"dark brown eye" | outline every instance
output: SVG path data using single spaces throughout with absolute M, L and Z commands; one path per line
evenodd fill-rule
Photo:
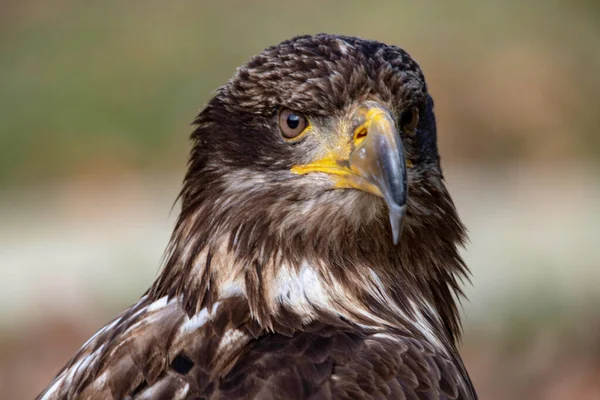
M 281 110 L 279 117 L 279 125 L 283 136 L 287 139 L 291 139 L 295 138 L 301 134 L 305 129 L 307 125 L 306 117 L 302 114 L 291 110 L 286 108 Z
M 400 125 L 401 129 L 407 132 L 414 132 L 417 126 L 419 119 L 419 113 L 417 107 L 411 107 L 403 112 L 400 117 Z

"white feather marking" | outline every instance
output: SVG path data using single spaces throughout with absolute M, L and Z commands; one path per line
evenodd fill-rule
M 41 399 L 50 399 L 54 393 L 63 383 L 71 381 L 80 370 L 85 370 L 92 363 L 96 360 L 104 348 L 104 344 L 101 344 L 98 348 L 91 353 L 82 357 L 74 362 L 69 368 L 65 370 L 58 376 L 56 378 L 54 382 L 49 388 Z M 99 330 L 89 339 L 86 342 L 80 349 L 83 349 L 90 344 L 100 335 L 116 326 L 121 319 L 117 317 L 117 319 L 108 324 Z
M 220 302 L 216 302 L 209 313 L 208 308 L 204 308 L 198 313 L 194 315 L 190 318 L 180 327 L 179 331 L 179 335 L 184 335 L 192 332 L 202 327 L 217 310 L 219 306 Z
M 61 374 L 59 378 L 57 378 L 57 383 L 59 382 L 63 382 L 67 384 L 69 384 L 73 379 L 78 369 L 82 364 L 82 363 L 87 357 L 78 360 L 66 370 Z
M 386 324 L 385 320 L 367 310 L 354 298 L 352 293 L 347 293 L 337 280 L 330 275 L 327 280 L 332 283 L 325 288 L 322 278 L 315 267 L 305 262 L 301 266 L 300 271 L 296 272 L 294 268 L 284 265 L 279 268 L 275 283 L 276 290 L 273 294 L 273 300 L 285 306 L 302 318 L 303 323 L 308 323 L 315 317 L 317 308 L 322 311 L 329 310 L 334 314 L 352 320 L 348 311 L 358 314 L 371 321 L 373 325 L 363 325 L 354 320 L 354 322 L 363 327 L 376 329 L 376 325 Z M 376 289 L 371 289 L 376 297 L 384 304 L 392 303 L 385 293 Z M 383 287 L 381 280 L 375 275 L 375 281 Z
M 197 314 L 193 316 L 181 326 L 180 330 L 180 334 L 188 333 L 198 329 L 204 325 L 208 319 L 209 315 L 207 308 L 204 308 Z
M 61 374 L 61 376 L 57 378 L 53 384 L 48 388 L 44 395 L 39 399 L 42 400 L 50 400 L 60 386 L 62 381 L 62 376 L 65 374 Z
M 155 301 L 146 307 L 146 311 L 148 312 L 152 312 L 157 311 L 167 306 L 168 302 L 168 296 L 165 296 Z
M 389 340 L 397 341 L 401 340 L 399 338 L 388 333 L 380 332 L 379 332 L 372 335 L 371 336 L 371 337 L 376 338 L 386 339 Z
M 64 383 L 72 381 L 75 377 L 77 373 L 84 370 L 89 367 L 90 364 L 96 360 L 105 345 L 101 345 L 93 352 L 81 358 L 76 361 L 67 369 L 60 374 L 52 385 L 44 395 L 41 399 L 50 399 L 53 395 L 56 390 Z
M 392 308 L 396 314 L 400 316 L 406 321 L 413 324 L 425 337 L 430 343 L 440 348 L 444 348 L 434 329 L 421 310 L 422 307 L 424 306 L 430 314 L 432 318 L 439 319 L 439 316 L 437 312 L 428 302 L 423 301 L 422 306 L 421 307 L 412 300 L 413 299 L 409 299 L 409 303 L 411 308 L 410 316 L 396 304 L 389 296 L 385 286 L 376 272 L 372 269 L 368 268 L 372 281 L 375 285 L 375 288 L 369 288 L 370 293 L 381 302 Z
M 183 387 L 178 390 L 174 395 L 174 399 L 185 399 L 189 391 L 190 386 L 189 383 L 186 383 Z
M 339 48 L 341 53 L 345 55 L 346 54 L 347 54 L 348 49 L 349 45 L 345 42 L 341 40 L 338 40 L 338 42 Z
M 304 294 L 304 296 L 310 304 L 323 308 L 329 307 L 330 302 L 330 298 L 327 292 L 323 286 L 320 277 L 314 268 L 306 263 L 303 263 L 300 271 L 300 284 Z
M 245 287 L 243 283 L 239 281 L 233 281 L 225 284 L 220 287 L 219 292 L 219 298 L 224 299 L 234 297 L 245 296 Z
M 85 369 L 93 359 L 94 357 L 94 353 L 91 354 L 86 356 L 80 359 L 71 366 L 68 370 L 67 376 L 63 379 L 66 379 L 68 381 L 72 381 L 75 376 L 80 369 L 85 371 Z
M 322 284 L 321 279 L 315 268 L 306 263 L 302 263 L 299 272 L 287 265 L 281 265 L 276 276 L 275 291 L 272 295 L 274 302 L 282 304 L 303 318 L 304 323 L 310 322 L 315 315 L 315 307 L 324 310 L 329 309 L 330 303 L 330 297 Z
M 386 289 L 378 274 L 371 268 L 369 266 L 368 270 L 372 280 L 375 285 L 375 289 L 374 287 L 368 284 L 368 290 L 371 294 L 373 296 L 378 299 L 383 303 L 386 302 L 387 292 L 386 294 Z
M 410 300 L 411 307 L 413 308 L 415 319 L 412 321 L 418 329 L 425 337 L 430 343 L 434 345 L 438 348 L 445 351 L 445 347 L 440 340 L 436 334 L 430 322 L 426 319 L 421 310 L 416 303 L 412 300 Z M 434 315 L 434 319 L 437 314 L 437 311 Z M 430 304 L 429 308 L 433 309 Z
M 102 352 L 105 345 L 106 344 L 101 344 L 95 351 L 85 357 L 82 361 L 80 365 L 80 368 L 84 369 L 88 367 L 89 365 L 90 364 L 98 358 Z
M 397 306 L 397 304 L 390 298 L 386 287 L 377 273 L 373 269 L 369 267 L 368 270 L 372 280 L 372 283 L 376 286 L 374 287 L 368 284 L 367 288 L 372 295 L 381 303 L 392 308 L 395 313 L 401 317 L 406 320 L 410 320 L 410 319 L 404 310 Z
M 219 344 L 218 348 L 217 353 L 220 353 L 224 351 L 229 347 L 233 345 L 238 341 L 244 337 L 247 336 L 246 333 L 238 329 L 230 329 L 224 333 Z
M 168 307 L 172 307 L 176 302 L 181 300 L 182 296 L 170 298 L 168 302 L 165 296 L 147 306 L 140 309 L 129 318 L 134 319 L 139 315 L 145 313 L 137 322 L 128 327 L 124 333 L 125 337 L 129 335 L 133 332 L 161 320 L 164 316 L 165 310 Z M 115 354 L 120 348 L 128 342 L 127 340 L 120 340 L 111 351 L 111 354 Z M 143 297 L 140 301 L 143 301 Z

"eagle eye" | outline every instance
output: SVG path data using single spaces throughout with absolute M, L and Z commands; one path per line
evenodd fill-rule
M 419 119 L 419 113 L 417 107 L 412 107 L 402 112 L 399 120 L 401 129 L 408 133 L 414 132 L 418 123 Z
M 294 139 L 298 137 L 302 132 L 304 132 L 308 124 L 306 117 L 301 113 L 296 112 L 286 108 L 285 108 L 280 111 L 279 116 L 279 126 L 282 134 L 285 139 Z

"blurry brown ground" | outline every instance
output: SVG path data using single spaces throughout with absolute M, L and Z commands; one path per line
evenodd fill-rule
M 154 278 L 178 208 L 170 212 L 186 160 L 188 123 L 216 87 L 224 83 L 238 65 L 262 48 L 297 34 L 323 31 L 367 37 L 403 46 L 421 63 L 436 103 L 441 149 L 448 182 L 460 212 L 470 230 L 471 242 L 464 253 L 473 273 L 473 285 L 466 288 L 464 358 L 482 399 L 600 399 L 600 264 L 600 45 L 600 3 L 592 1 L 532 2 L 503 1 L 421 2 L 329 2 L 183 2 L 167 6 L 162 2 L 79 2 L 68 0 L 18 2 L 0 1 L 0 321 L 0 391 L 6 399 L 32 398 L 95 330 L 138 297 Z

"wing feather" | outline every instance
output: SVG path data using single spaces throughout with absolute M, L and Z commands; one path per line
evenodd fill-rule
M 246 312 L 234 308 L 243 307 L 243 303 L 235 300 L 205 309 L 189 317 L 179 299 L 160 299 L 152 302 L 142 297 L 141 301 L 119 316 L 89 340 L 40 398 L 45 399 L 91 399 L 95 398 L 134 399 L 188 398 L 235 399 L 457 399 L 471 400 L 476 398 L 459 359 L 423 340 L 398 332 L 373 332 L 347 325 L 333 326 L 315 323 L 290 336 L 258 331 Z

